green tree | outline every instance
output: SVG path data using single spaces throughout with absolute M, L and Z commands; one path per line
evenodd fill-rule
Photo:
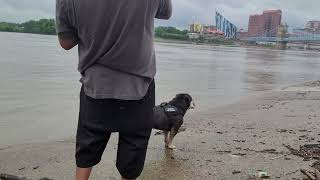
M 55 35 L 56 33 L 55 27 L 55 23 L 54 19 L 41 19 L 37 21 L 35 21 L 33 20 L 22 23 L 21 24 L 9 23 L 4 22 L 0 23 L 0 31 L 13 32 L 20 32 L 27 33 L 42 34 Z
M 187 30 L 182 30 L 182 31 L 174 27 L 168 27 L 160 26 L 155 28 L 155 37 L 167 39 L 185 40 L 187 40 L 189 39 L 188 32 Z

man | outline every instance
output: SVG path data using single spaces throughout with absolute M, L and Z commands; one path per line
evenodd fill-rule
M 123 179 L 135 179 L 142 173 L 149 139 L 153 125 L 152 118 L 153 108 L 155 104 L 155 91 L 154 78 L 156 70 L 153 40 L 154 32 L 154 18 L 170 19 L 172 9 L 171 0 L 56 0 L 56 26 L 60 44 L 64 49 L 69 50 L 78 44 L 79 58 L 78 70 L 81 74 L 80 110 L 76 141 L 76 180 L 88 180 L 92 167 L 98 164 L 112 132 L 119 132 L 118 152 L 116 165 Z

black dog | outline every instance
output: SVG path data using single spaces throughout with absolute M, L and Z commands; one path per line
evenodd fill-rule
M 155 107 L 154 110 L 154 128 L 159 130 L 163 130 L 164 132 L 164 136 L 165 146 L 170 149 L 174 149 L 175 147 L 172 143 L 173 139 L 178 132 L 183 123 L 183 120 L 184 116 L 188 109 L 192 109 L 196 106 L 194 105 L 192 97 L 188 94 L 177 94 L 176 97 L 169 102 L 167 103 L 163 103 L 160 105 Z

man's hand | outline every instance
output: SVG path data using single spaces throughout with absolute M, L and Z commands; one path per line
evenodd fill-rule
M 58 35 L 60 44 L 62 48 L 66 50 L 70 50 L 71 49 L 77 45 L 78 45 L 79 41 L 79 40 L 76 34 L 72 32 L 62 32 L 64 33 L 59 33 Z

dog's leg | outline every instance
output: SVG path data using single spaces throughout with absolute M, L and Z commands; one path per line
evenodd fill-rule
M 169 135 L 168 139 L 168 143 L 167 147 L 170 149 L 176 149 L 176 148 L 173 144 L 173 139 L 176 135 L 178 132 L 175 128 L 172 128 Z
M 164 138 L 165 146 L 168 147 L 169 143 L 169 131 L 164 131 Z
M 169 141 L 168 146 L 169 149 L 173 149 L 177 148 L 173 145 L 173 140 L 176 135 L 177 135 L 179 130 L 183 123 L 183 119 L 181 119 L 175 122 L 173 127 L 171 129 L 170 134 L 168 140 Z

